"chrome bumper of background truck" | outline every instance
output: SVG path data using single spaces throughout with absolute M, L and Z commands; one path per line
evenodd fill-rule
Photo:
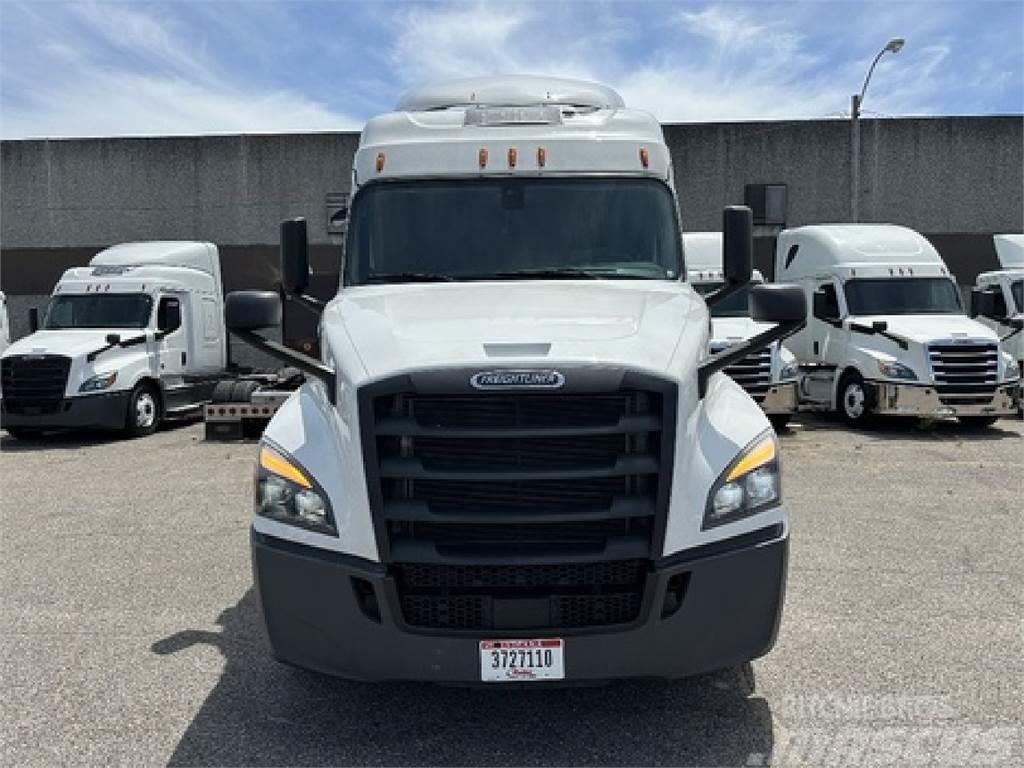
M 681 677 L 745 662 L 769 652 L 775 641 L 782 613 L 788 557 L 788 531 L 779 525 L 651 562 L 642 616 L 633 624 L 582 629 L 556 628 L 473 631 L 425 630 L 407 627 L 395 599 L 395 579 L 385 566 L 252 532 L 252 557 L 254 578 L 269 640 L 275 657 L 283 662 L 337 676 L 368 681 L 413 680 L 480 685 L 479 640 L 562 637 L 565 641 L 565 681 L 642 677 Z M 672 585 L 686 585 L 679 600 Z
M 900 415 L 939 418 L 946 418 L 962 416 L 992 416 L 1013 415 L 1016 411 L 1020 397 L 1020 381 L 998 386 L 990 401 L 983 403 L 967 403 L 943 402 L 935 387 L 924 385 L 899 384 L 888 382 L 873 382 L 868 385 L 874 390 L 874 412 L 885 415 Z
M 785 414 L 794 413 L 798 406 L 798 381 L 792 381 L 772 385 L 765 395 L 760 404 L 765 414 Z

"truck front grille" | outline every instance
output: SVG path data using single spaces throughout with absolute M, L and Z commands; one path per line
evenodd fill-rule
M 647 562 L 660 551 L 667 514 L 675 420 L 675 386 L 636 375 L 646 387 L 631 382 L 612 392 L 506 393 L 420 394 L 407 378 L 395 385 L 375 385 L 360 393 L 364 457 L 377 538 L 383 561 L 393 570 L 403 619 L 411 626 L 444 629 L 477 629 L 582 627 L 635 621 L 642 603 Z
M 771 387 L 772 379 L 772 358 L 771 347 L 751 354 L 724 369 L 724 373 L 728 375 L 760 404 Z
M 937 392 L 942 403 L 948 405 L 982 405 L 990 403 L 995 394 L 998 381 L 998 366 L 999 354 L 998 345 L 994 343 L 975 342 L 971 343 L 945 343 L 933 344 L 927 347 Z
M 12 413 L 22 413 L 28 411 L 46 413 L 58 410 L 65 393 L 71 361 L 69 357 L 57 355 L 23 355 L 6 357 L 0 363 L 0 386 L 3 396 L 5 409 Z

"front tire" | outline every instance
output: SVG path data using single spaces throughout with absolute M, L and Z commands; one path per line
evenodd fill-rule
M 4 427 L 10 436 L 20 441 L 26 441 L 39 440 L 42 436 L 42 431 L 29 428 L 17 427 Z
M 129 398 L 126 419 L 126 433 L 131 437 L 140 437 L 149 435 L 156 431 L 160 419 L 161 411 L 159 395 L 153 385 L 145 382 L 139 384 L 133 389 Z
M 793 414 L 773 414 L 768 417 L 775 431 L 778 432 L 786 431 Z
M 857 373 L 852 371 L 845 374 L 840 382 L 837 409 L 840 416 L 848 425 L 863 428 L 869 426 L 873 419 L 872 408 L 869 391 L 862 377 Z

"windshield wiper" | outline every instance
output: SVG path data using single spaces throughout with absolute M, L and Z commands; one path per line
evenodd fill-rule
M 399 272 L 395 273 L 377 273 L 366 276 L 365 283 L 386 282 L 451 282 L 454 278 L 446 274 L 419 272 Z
M 548 269 L 527 269 L 497 272 L 492 275 L 482 276 L 482 279 L 511 279 L 526 278 L 549 279 L 601 279 L 602 275 L 593 271 L 575 268 L 550 268 Z

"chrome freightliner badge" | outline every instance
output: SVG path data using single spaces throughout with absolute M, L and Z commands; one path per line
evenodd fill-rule
M 552 389 L 561 388 L 565 383 L 565 376 L 557 370 L 549 370 L 527 369 L 525 370 L 503 370 L 478 372 L 470 378 L 470 383 L 474 388 L 487 390 L 512 388 L 525 389 Z

